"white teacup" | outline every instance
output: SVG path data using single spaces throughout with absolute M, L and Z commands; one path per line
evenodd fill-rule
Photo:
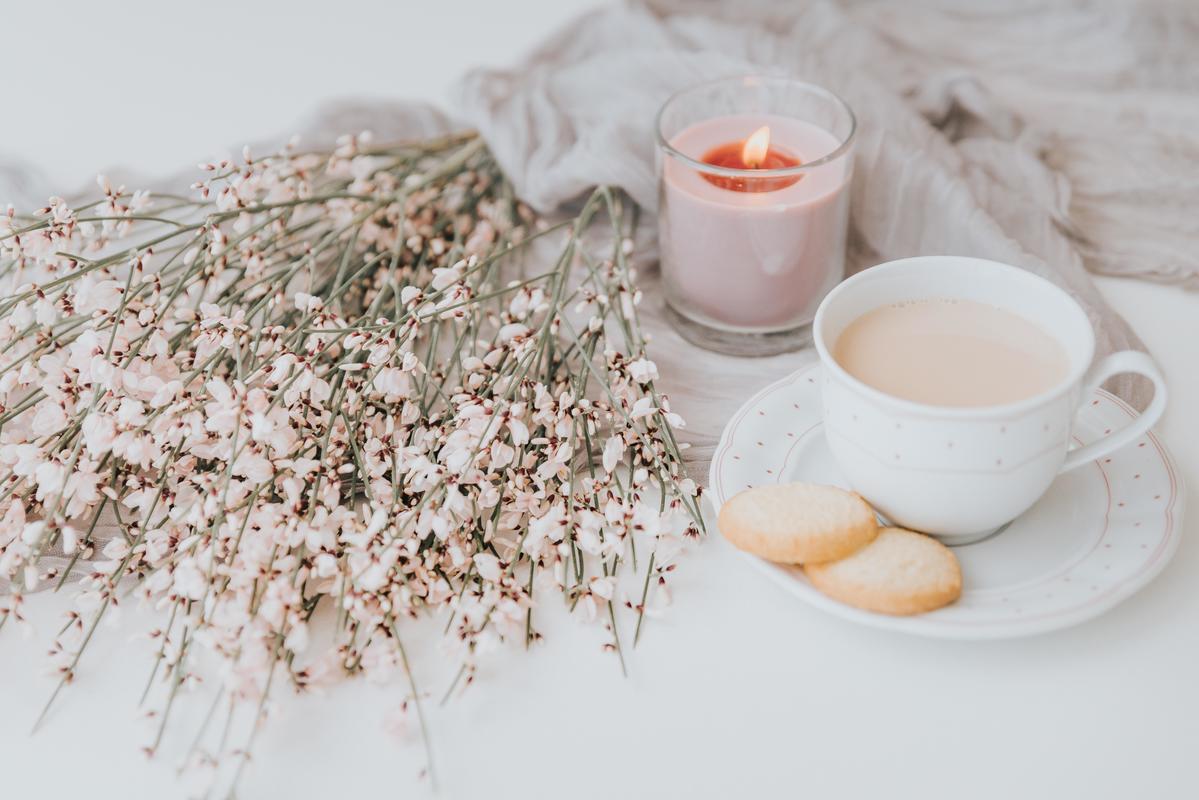
M 1021 514 L 1043 495 L 1058 474 L 1088 463 L 1139 438 L 1160 418 L 1166 403 L 1166 387 L 1157 367 L 1147 355 L 1133 351 L 1117 352 L 1092 365 L 1095 343 L 1091 325 L 1083 309 L 1066 292 L 1028 271 L 983 259 L 943 256 L 910 258 L 886 263 L 855 275 L 835 288 L 820 305 L 813 324 L 815 344 L 824 368 L 823 400 L 825 428 L 829 447 L 853 488 L 894 524 L 935 535 L 949 543 L 963 543 L 983 537 Z M 838 338 L 850 323 L 872 310 L 891 303 L 945 297 L 988 303 L 1033 321 L 1062 344 L 1069 360 L 1069 373 L 1051 390 L 1018 402 L 992 406 L 962 407 L 927 405 L 887 395 L 850 375 L 831 355 Z M 1156 388 L 1150 407 L 1127 426 L 1091 444 L 1071 450 L 1071 429 L 1076 411 L 1103 381 L 1121 372 L 1145 375 Z

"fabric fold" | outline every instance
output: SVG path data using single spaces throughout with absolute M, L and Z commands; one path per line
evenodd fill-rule
M 481 131 L 524 200 L 545 213 L 564 207 L 597 184 L 618 185 L 648 211 L 656 208 L 655 112 L 672 92 L 701 81 L 746 73 L 785 74 L 830 87 L 848 101 L 859 118 L 852 206 L 852 272 L 881 261 L 921 254 L 956 254 L 990 258 L 1024 267 L 1064 287 L 1086 308 L 1098 334 L 1099 354 L 1142 346 L 1125 322 L 1106 305 L 1085 269 L 1194 281 L 1199 267 L 1173 237 L 1164 248 L 1147 223 L 1139 237 L 1126 229 L 1119 248 L 1105 244 L 1113 209 L 1130 209 L 1109 187 L 1116 178 L 1098 178 L 1094 155 L 1119 145 L 1091 126 L 1083 136 L 1083 122 L 1103 106 L 1099 98 L 1120 96 L 1115 75 L 1134 68 L 1135 43 L 1114 49 L 1106 71 L 1098 69 L 1105 47 L 1129 17 L 1104 18 L 1112 4 L 1096 2 L 1065 10 L 1034 1 L 1015 11 L 981 3 L 971 14 L 934 1 L 889 5 L 835 2 L 710 4 L 658 0 L 602 9 L 578 18 L 513 68 L 472 71 L 461 81 L 455 99 L 459 113 Z M 1064 121 L 1044 105 L 1056 93 L 1080 96 L 1087 74 L 1053 59 L 1058 35 L 1072 37 L 1067 44 L 1079 63 L 1095 67 L 1090 106 L 1072 109 Z M 1139 407 L 1147 401 L 1148 386 L 1120 377 L 1110 387 Z M 1183 140 L 1170 148 L 1162 136 L 1162 163 L 1182 158 L 1199 139 L 1179 128 Z M 1136 217 L 1147 221 L 1156 210 L 1185 228 L 1180 216 L 1146 202 Z M 1109 168 L 1130 173 L 1129 184 L 1149 180 L 1134 164 Z M 1010 37 L 1023 37 L 1043 58 L 1028 56 Z M 1164 206 L 1173 198 L 1168 182 L 1157 181 Z M 1073 172 L 1090 164 L 1080 195 Z M 1126 253 L 1126 270 L 1116 270 L 1112 251 Z M 1020 76 L 1000 70 L 1005 58 L 1020 68 Z M 979 41 L 972 47 L 954 39 L 968 34 Z M 941 36 L 919 36 L 925 22 Z

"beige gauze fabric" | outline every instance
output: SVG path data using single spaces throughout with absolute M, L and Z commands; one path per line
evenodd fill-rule
M 1086 309 L 1098 335 L 1097 355 L 1142 345 L 1100 296 L 1086 269 L 1199 285 L 1199 168 L 1199 106 L 1192 89 L 1199 87 L 1199 13 L 1184 4 L 1005 2 L 775 2 L 700 3 L 660 0 L 600 9 L 575 20 L 512 69 L 475 71 L 460 84 L 455 109 L 482 132 L 522 197 L 544 213 L 568 206 L 598 183 L 621 187 L 649 212 L 657 205 L 653 127 L 657 109 L 672 92 L 698 82 L 747 73 L 787 75 L 828 86 L 846 98 L 858 117 L 849 271 L 916 254 L 956 254 L 990 258 L 1024 267 L 1066 288 Z M 684 342 L 664 324 L 654 270 L 647 269 L 645 314 L 656 336 L 652 352 L 676 409 L 688 418 L 694 471 L 700 476 L 725 420 L 755 390 L 812 359 L 811 352 L 765 359 L 738 359 L 707 353 Z M 1142 408 L 1152 388 L 1125 376 L 1107 387 Z M 641 255 L 652 265 L 653 215 L 645 215 Z

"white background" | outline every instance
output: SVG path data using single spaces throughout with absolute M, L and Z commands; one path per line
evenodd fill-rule
M 597 629 L 558 619 L 544 625 L 548 644 L 491 661 L 470 693 L 430 713 L 442 797 L 727 797 L 731 796 L 1053 798 L 1199 797 L 1199 590 L 1199 544 L 1195 540 L 1199 503 L 1192 488 L 1187 533 L 1176 559 L 1155 583 L 1105 617 L 1074 629 L 1021 641 L 962 644 L 927 641 L 852 626 L 801 605 L 761 579 L 716 536 L 683 560 L 669 617 L 650 626 L 622 678 Z M 133 164 L 146 173 L 172 172 L 238 143 L 287 131 L 323 100 L 348 95 L 443 99 L 452 80 L 470 66 L 508 62 L 588 3 L 542 1 L 379 3 L 94 2 L 62 0 L 52 3 L 5 3 L 0 15 L 4 91 L 0 92 L 0 154 L 30 158 L 57 184 L 72 190 L 107 164 Z M 153 734 L 134 708 L 148 669 L 145 643 L 129 644 L 128 632 L 145 612 L 127 609 L 122 627 L 104 631 L 43 731 L 31 739 L 27 732 L 54 683 L 44 673 L 44 648 L 67 599 L 39 594 L 31 604 L 38 634 L 27 641 L 10 627 L 0 637 L 0 784 L 8 797 L 166 798 L 183 796 L 172 758 L 188 746 L 182 725 L 150 762 L 138 750 Z M 321 697 L 287 698 L 261 736 L 240 793 L 243 798 L 422 797 L 429 789 L 417 776 L 425 760 L 416 735 L 400 740 L 384 731 L 383 719 L 404 691 L 358 683 L 337 686 Z M 1199 295 L 1167 287 L 1102 278 L 1102 291 L 1139 331 L 1165 370 L 1173 398 L 1160 432 L 1192 487 L 1199 472 Z M 417 666 L 417 678 L 438 696 L 449 680 L 452 662 L 428 657 Z

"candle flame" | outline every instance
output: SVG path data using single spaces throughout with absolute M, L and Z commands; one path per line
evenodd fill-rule
M 756 168 L 765 160 L 769 150 L 770 138 L 770 130 L 768 126 L 762 126 L 747 138 L 742 149 L 742 161 L 748 168 Z

